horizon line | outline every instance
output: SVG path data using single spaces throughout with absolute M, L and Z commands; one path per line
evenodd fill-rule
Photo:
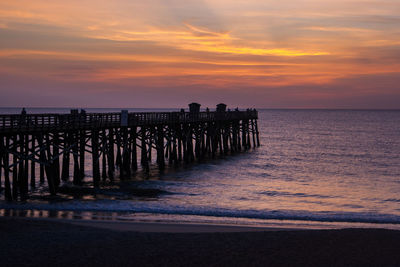
M 296 107 L 291 108 L 285 107 L 280 108 L 258 107 L 239 107 L 239 109 L 244 109 L 251 108 L 259 110 L 339 110 L 348 111 L 352 110 L 357 111 L 400 111 L 400 108 L 332 108 L 328 108 Z M 127 109 L 180 109 L 183 107 L 42 107 L 34 106 L 36 107 L 22 106 L 10 106 L 8 107 L 0 107 L 0 109 L 20 109 L 24 108 L 31 109 L 122 109 L 120 110 Z M 189 107 L 185 107 L 186 110 Z M 200 109 L 205 109 L 204 107 Z

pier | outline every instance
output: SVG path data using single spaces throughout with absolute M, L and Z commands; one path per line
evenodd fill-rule
M 113 181 L 118 173 L 121 180 L 130 178 L 140 167 L 147 173 L 154 160 L 161 172 L 167 165 L 176 166 L 222 155 L 226 155 L 246 150 L 252 147 L 260 146 L 258 126 L 258 112 L 254 109 L 226 111 L 226 104 L 219 104 L 215 111 L 200 111 L 200 104 L 192 103 L 189 107 L 189 112 L 182 110 L 178 112 L 162 112 L 130 113 L 126 110 L 116 113 L 87 113 L 83 110 L 73 110 L 67 114 L 28 114 L 24 111 L 20 114 L 0 115 L 0 185 L 4 183 L 4 195 L 6 200 L 24 200 L 28 198 L 29 188 L 35 188 L 37 179 L 41 183 L 47 182 L 50 194 L 56 194 L 61 183 L 72 179 L 73 184 L 82 185 L 85 174 L 85 166 L 86 154 L 91 156 L 93 187 L 99 187 L 102 182 Z

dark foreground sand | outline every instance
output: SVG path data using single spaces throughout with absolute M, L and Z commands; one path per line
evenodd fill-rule
M 138 224 L 132 227 L 126 224 L 106 225 L 97 224 L 95 228 L 86 223 L 73 223 L 45 220 L 0 217 L 0 266 L 168 266 L 400 266 L 400 231 L 372 229 L 316 230 L 262 231 L 243 228 L 242 232 L 229 228 L 210 226 L 188 226 L 153 224 Z M 166 232 L 151 233 L 152 229 L 166 231 Z M 197 229 L 199 233 L 189 233 Z

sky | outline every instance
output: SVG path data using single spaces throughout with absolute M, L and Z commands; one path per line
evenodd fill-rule
M 221 102 L 233 107 L 248 108 L 311 108 L 400 109 L 400 0 L 179 0 L 72 0 L 68 1 L 48 0 L 0 0 L 0 107 L 134 107 L 147 108 L 182 107 L 191 102 L 199 102 L 204 107 L 212 107 Z

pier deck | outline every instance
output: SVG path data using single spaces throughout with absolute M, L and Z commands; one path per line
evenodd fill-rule
M 200 123 L 203 122 L 243 120 L 258 119 L 258 112 L 254 110 L 246 111 L 232 111 L 220 113 L 216 112 L 201 112 L 193 114 L 189 112 L 154 112 L 128 113 L 125 124 L 122 118 L 122 112 L 106 113 L 88 113 L 66 114 L 28 114 L 24 115 L 18 114 L 6 114 L 0 115 L 0 133 L 5 134 L 27 132 L 60 131 L 68 130 L 115 128 L 121 127 L 122 124 L 127 127 L 140 126 L 152 126 L 162 124 Z
M 101 182 L 113 181 L 117 175 L 122 179 L 127 179 L 139 169 L 139 162 L 143 171 L 148 171 L 154 157 L 161 172 L 167 163 L 177 167 L 181 162 L 189 163 L 218 155 L 227 155 L 260 145 L 257 120 L 258 114 L 257 110 L 236 111 L 226 111 L 223 104 L 216 111 L 199 112 L 200 104 L 192 104 L 190 112 L 164 112 L 130 113 L 124 110 L 119 113 L 87 113 L 83 111 L 72 110 L 70 114 L 15 114 L 0 115 L 0 186 L 2 183 L 6 200 L 23 200 L 28 197 L 29 185 L 31 189 L 36 187 L 36 176 L 41 184 L 47 181 L 50 194 L 56 194 L 61 181 L 68 181 L 72 175 L 74 185 L 82 184 L 85 174 L 85 154 L 90 153 L 91 159 L 93 186 L 98 187 Z

